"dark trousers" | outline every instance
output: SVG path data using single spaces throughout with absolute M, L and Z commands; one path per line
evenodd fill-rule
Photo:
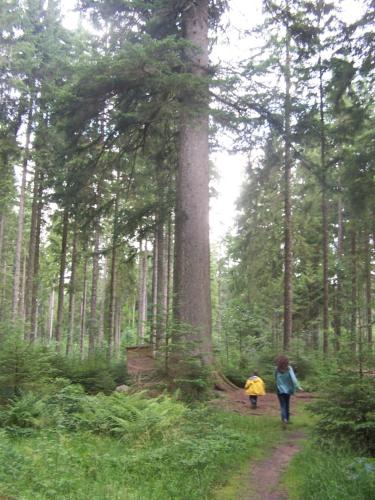
M 288 422 L 290 413 L 289 409 L 290 405 L 290 394 L 282 393 L 277 393 L 278 399 L 279 399 L 281 415 L 281 418 L 283 422 Z
M 254 395 L 251 395 L 250 397 L 249 395 L 249 399 L 252 407 L 255 408 L 257 406 L 257 402 L 258 396 Z

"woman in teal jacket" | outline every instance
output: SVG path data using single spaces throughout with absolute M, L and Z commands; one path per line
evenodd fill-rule
M 280 405 L 281 418 L 283 423 L 288 423 L 290 414 L 290 398 L 292 394 L 294 394 L 297 389 L 302 390 L 296 377 L 292 367 L 289 365 L 289 361 L 287 357 L 282 355 L 277 358 L 277 366 L 275 372 L 275 377 L 277 393 Z

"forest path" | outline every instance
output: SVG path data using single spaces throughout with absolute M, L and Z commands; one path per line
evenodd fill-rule
M 269 457 L 255 464 L 251 464 L 247 476 L 247 482 L 237 498 L 239 500 L 287 500 L 288 496 L 280 483 L 282 476 L 294 455 L 300 451 L 300 441 L 306 437 L 302 431 L 288 433 L 286 440 L 276 446 Z
M 274 446 L 268 456 L 256 462 L 251 462 L 247 468 L 243 470 L 239 478 L 240 486 L 235 487 L 235 491 L 218 491 L 215 497 L 219 500 L 287 500 L 288 496 L 281 483 L 282 476 L 293 457 L 300 451 L 302 440 L 306 438 L 305 432 L 300 429 L 293 430 L 293 423 L 285 428 L 284 438 Z M 258 398 L 258 409 L 251 409 L 248 397 L 241 388 L 222 394 L 214 404 L 229 411 L 234 411 L 243 415 L 280 417 L 280 413 L 278 400 L 276 394 L 271 393 Z M 310 402 L 315 394 L 300 392 L 291 399 L 291 421 L 293 422 L 293 417 L 299 413 L 299 405 Z

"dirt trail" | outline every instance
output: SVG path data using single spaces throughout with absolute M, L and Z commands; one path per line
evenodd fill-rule
M 295 432 L 288 435 L 286 440 L 275 447 L 271 456 L 256 464 L 253 463 L 248 473 L 248 482 L 247 491 L 237 498 L 239 500 L 285 500 L 288 498 L 287 494 L 280 485 L 280 478 L 293 457 L 300 449 L 299 442 L 306 436 L 301 432 Z
M 247 478 L 246 483 L 237 494 L 236 500 L 287 500 L 288 496 L 281 486 L 281 477 L 294 455 L 300 451 L 300 441 L 306 437 L 303 431 L 293 431 L 289 424 L 285 431 L 285 439 L 274 447 L 270 456 L 260 461 L 251 464 L 246 474 Z M 258 398 L 258 409 L 253 409 L 250 407 L 249 400 L 243 390 L 239 389 L 221 395 L 214 404 L 225 409 L 247 415 L 256 416 L 270 416 L 279 417 L 280 413 L 278 400 L 276 394 L 268 394 Z M 293 416 L 298 413 L 298 406 L 302 403 L 310 402 L 314 395 L 309 393 L 301 392 L 291 398 L 291 421 L 293 421 Z

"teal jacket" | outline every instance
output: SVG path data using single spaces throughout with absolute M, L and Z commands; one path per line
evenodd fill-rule
M 283 372 L 279 372 L 276 368 L 275 375 L 277 392 L 281 394 L 294 394 L 296 390 L 301 388 L 292 367 L 289 366 L 287 371 Z

